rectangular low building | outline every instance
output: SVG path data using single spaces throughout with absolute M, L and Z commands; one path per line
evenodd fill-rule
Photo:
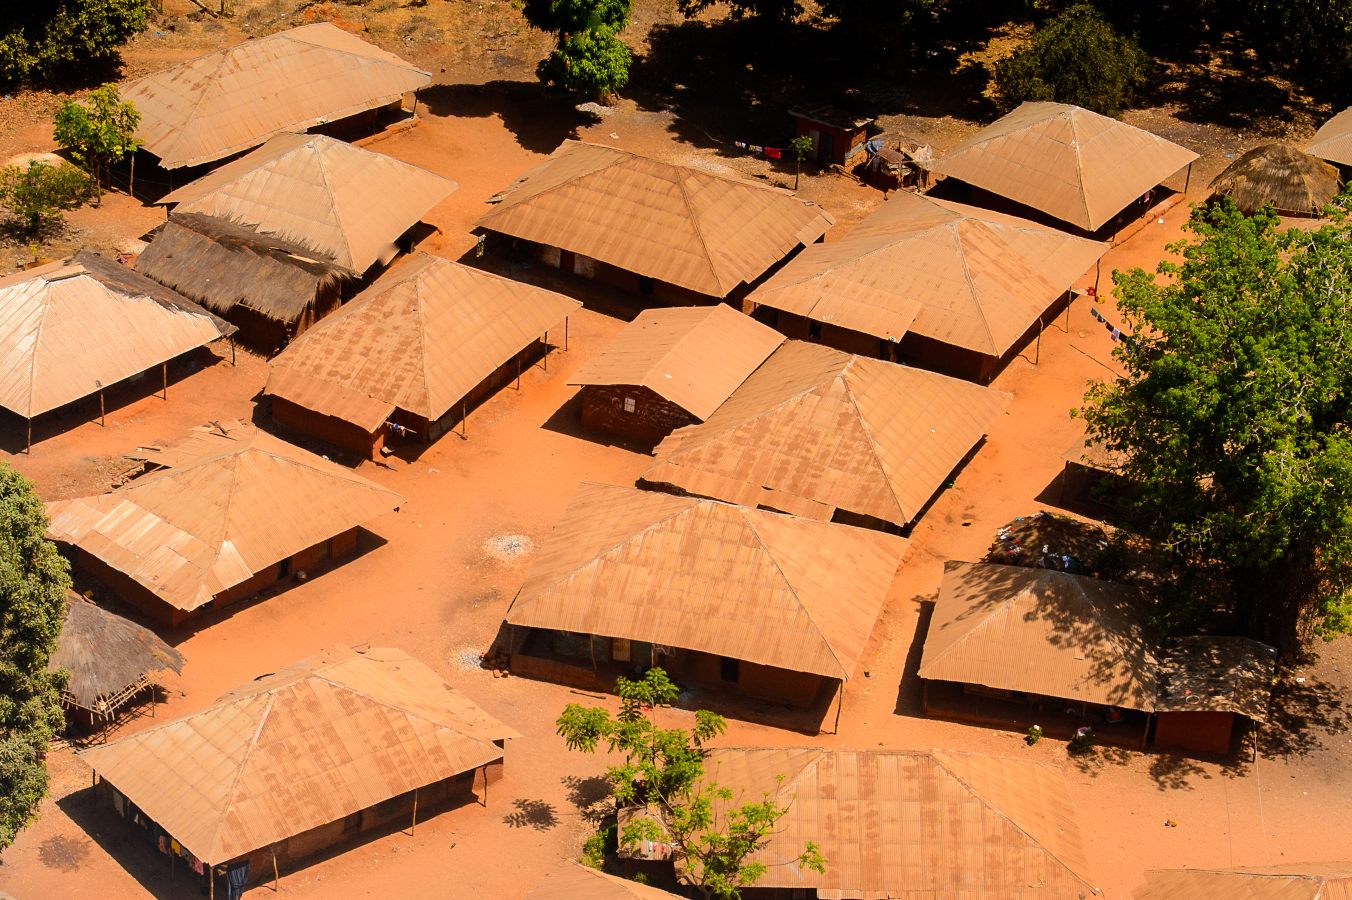
M 874 121 L 871 117 L 858 116 L 828 105 L 809 108 L 790 110 L 789 116 L 793 119 L 796 136 L 808 136 L 812 142 L 812 158 L 818 165 L 825 166 L 835 165 L 846 166 L 859 162 L 864 153 L 869 127 Z

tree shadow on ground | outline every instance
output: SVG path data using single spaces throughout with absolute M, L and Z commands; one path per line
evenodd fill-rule
M 543 800 L 518 799 L 513 801 L 514 811 L 503 816 L 503 822 L 513 828 L 522 828 L 529 827 L 537 831 L 551 830 L 560 823 L 553 805 Z
M 523 148 L 536 153 L 551 153 L 565 140 L 578 138 L 578 128 L 597 122 L 595 115 L 578 111 L 569 99 L 550 94 L 536 81 L 491 81 L 484 84 L 439 84 L 421 90 L 418 95 L 420 101 L 435 115 L 480 118 L 498 114 Z
M 1346 732 L 1352 724 L 1345 692 L 1338 686 L 1308 675 L 1298 677 L 1282 677 L 1274 691 L 1268 721 L 1258 732 L 1257 739 L 1260 752 L 1267 757 L 1285 758 L 1305 756 L 1321 748 L 1324 735 Z
M 582 819 L 593 827 L 599 826 L 604 819 L 613 812 L 611 783 L 603 776 L 582 777 L 568 774 L 560 779 L 566 790 L 568 802 L 577 809 Z

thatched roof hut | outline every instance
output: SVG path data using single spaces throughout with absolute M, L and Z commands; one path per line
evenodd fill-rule
M 336 296 L 340 284 L 356 275 L 321 253 L 273 236 L 263 235 L 247 227 L 206 215 L 186 213 L 172 215 L 136 262 L 140 272 L 227 317 L 239 307 L 251 310 L 270 320 L 293 325 L 314 309 L 320 297 Z
M 65 706 L 87 712 L 90 716 L 111 719 L 119 709 L 146 687 L 157 683 L 168 673 L 180 674 L 184 661 L 182 655 L 149 630 L 102 608 L 73 592 L 68 592 L 66 617 L 55 651 L 48 660 L 49 671 L 66 670 L 71 674 L 60 696 Z
M 1282 213 L 1300 215 L 1317 215 L 1338 193 L 1342 186 L 1342 179 L 1336 167 L 1300 150 L 1281 144 L 1267 144 L 1252 149 L 1237 158 L 1212 181 L 1210 187 L 1216 194 L 1230 196 L 1240 210 L 1248 215 L 1269 204 Z

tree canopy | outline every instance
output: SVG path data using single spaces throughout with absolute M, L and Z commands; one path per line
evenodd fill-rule
M 557 34 L 555 48 L 537 67 L 537 77 L 545 84 L 569 93 L 604 99 L 627 83 L 632 58 L 629 49 L 618 36 L 629 22 L 632 11 L 632 0 L 527 0 L 523 9 L 525 17 L 534 27 Z
M 1352 586 L 1352 339 L 1352 227 L 1343 214 L 1317 230 L 1278 230 L 1279 219 L 1268 209 L 1246 218 L 1228 200 L 1196 209 L 1187 227 L 1194 237 L 1169 248 L 1183 260 L 1161 262 L 1156 276 L 1140 269 L 1114 273 L 1119 308 L 1131 326 L 1131 337 L 1115 353 L 1126 375 L 1090 389 L 1083 411 L 1090 435 L 1125 456 L 1123 471 L 1140 524 L 1167 552 L 1177 579 L 1164 614 L 1165 624 L 1186 625 L 1221 612 L 1254 637 L 1294 648 L 1307 628 L 1327 635 L 1350 630 L 1349 590 Z
M 117 56 L 119 47 L 147 26 L 149 0 L 57 0 L 53 2 L 16 2 L 0 5 L 0 87 L 24 81 L 50 80 L 104 65 Z
M 31 484 L 7 463 L 0 463 L 0 850 L 9 845 L 32 816 L 48 785 L 44 760 L 47 744 L 64 724 L 58 695 L 65 676 L 47 672 L 47 662 L 54 649 L 64 618 L 66 592 L 70 584 L 66 562 L 45 535 L 47 524 L 44 506 L 35 494 Z
M 102 176 L 110 166 L 133 153 L 142 145 L 134 135 L 141 117 L 132 103 L 122 101 L 116 85 L 110 83 L 92 91 L 85 102 L 64 101 L 55 114 L 53 124 L 53 136 L 58 145 L 69 152 L 74 160 L 92 174 L 97 192 L 100 188 Z

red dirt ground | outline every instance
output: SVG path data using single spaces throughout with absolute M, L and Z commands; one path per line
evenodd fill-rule
M 408 504 L 368 526 L 380 540 L 353 562 L 176 640 L 187 660 L 182 689 L 158 715 L 196 711 L 232 687 L 335 643 L 399 646 L 415 655 L 524 736 L 509 746 L 504 780 L 493 787 L 486 807 L 470 805 L 419 822 L 415 834 L 391 833 L 282 876 L 281 896 L 519 898 L 560 858 L 575 857 L 589 827 L 583 809 L 602 760 L 567 752 L 551 726 L 564 703 L 588 698 L 566 688 L 517 678 L 496 679 L 476 666 L 531 561 L 531 553 L 506 563 L 485 551 L 485 541 L 498 535 L 525 534 L 538 548 L 581 480 L 629 483 L 645 468 L 646 456 L 581 436 L 565 404 L 575 395 L 567 377 L 618 332 L 623 321 L 597 311 L 625 308 L 599 287 L 523 272 L 589 302 L 571 323 L 569 348 L 524 375 L 520 392 L 506 388 L 469 417 L 468 440 L 449 434 L 412 463 L 362 464 L 361 474 L 403 492 Z M 733 720 L 721 746 L 819 743 L 846 747 L 953 748 L 1052 761 L 1065 769 L 1104 897 L 1126 898 L 1147 867 L 1251 865 L 1352 856 L 1352 808 L 1341 800 L 1352 786 L 1352 743 L 1341 724 L 1341 699 L 1352 680 L 1348 641 L 1330 644 L 1292 687 L 1309 712 L 1310 729 L 1285 732 L 1255 761 L 1220 765 L 1161 755 L 1101 751 L 1088 762 L 1071 761 L 1058 740 L 1025 748 L 1020 735 L 920 717 L 915 679 L 921 601 L 936 597 L 944 559 L 979 559 L 999 525 L 1040 508 L 1082 426 L 1068 415 L 1089 382 L 1112 372 L 1111 343 L 1084 298 L 1047 329 L 1038 354 L 1031 346 L 995 383 L 1016 398 L 986 444 L 919 524 L 859 675 L 846 689 L 839 734 L 814 738 L 796 731 Z M 226 357 L 171 384 L 167 402 L 154 395 L 134 398 L 112 410 L 104 427 L 75 415 L 38 431 L 32 456 L 22 454 L 22 432 L 10 421 L 0 433 L 1 456 L 31 476 L 48 499 L 101 491 L 121 467 L 120 456 L 140 445 L 170 440 L 209 418 L 250 417 L 267 370 L 263 360 L 242 354 L 233 368 Z M 186 879 L 171 880 L 163 859 L 125 840 L 88 794 L 89 770 L 66 747 L 51 753 L 52 796 L 2 860 L 0 887 L 21 898 L 74 896 L 94 891 L 106 899 L 196 896 Z M 534 163 L 567 133 L 539 120 L 509 128 L 500 113 L 435 108 L 415 128 L 372 145 L 374 149 L 426 166 L 457 180 L 461 188 L 428 217 L 443 230 L 425 246 L 454 257 L 473 244 L 467 233 L 489 196 Z M 581 136 L 688 161 L 708 154 L 671 141 L 661 116 L 623 108 Z M 837 235 L 882 199 L 845 177 L 805 177 L 803 192 L 838 214 Z M 1111 252 L 1102 269 L 1155 265 L 1187 215 L 1182 205 Z M 163 215 L 116 196 L 100 210 L 82 210 L 81 226 L 119 241 L 133 238 Z M 122 726 L 123 735 L 154 724 L 144 716 Z M 670 721 L 687 721 L 688 712 L 663 710 Z

